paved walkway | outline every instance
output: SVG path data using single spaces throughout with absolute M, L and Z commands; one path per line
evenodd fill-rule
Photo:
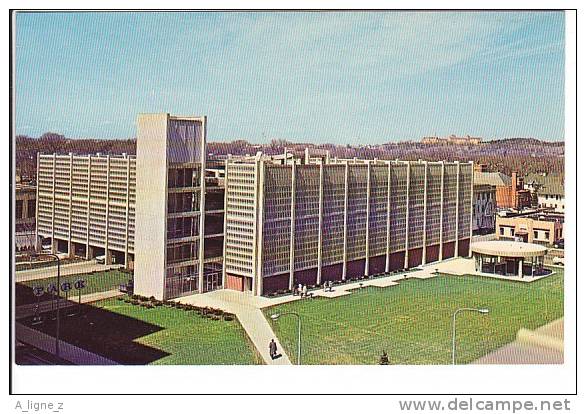
M 117 365 L 117 363 L 104 357 L 65 342 L 60 341 L 59 348 L 60 352 L 58 357 L 77 365 Z M 49 353 L 55 354 L 55 347 L 56 343 L 55 338 L 42 332 L 29 328 L 17 322 L 15 328 L 16 339 L 23 343 L 30 345 Z
M 115 290 L 108 290 L 110 291 L 100 292 L 90 294 L 82 295 L 81 300 L 82 303 L 89 303 L 122 295 L 121 291 Z M 36 303 L 33 303 L 16 307 L 16 311 L 15 314 L 17 319 L 28 317 L 34 315 Z M 60 309 L 62 310 L 69 307 L 77 305 L 79 303 L 78 296 L 72 295 L 67 300 L 62 296 L 60 304 Z M 39 303 L 39 313 L 50 311 L 56 307 L 56 301 L 47 300 Z
M 261 310 L 261 308 L 267 305 L 268 298 L 260 297 L 244 294 L 240 292 L 227 290 L 219 290 L 208 293 L 192 295 L 176 299 L 177 301 L 203 307 L 207 306 L 220 309 L 235 314 L 252 342 L 267 365 L 291 365 L 290 360 Z M 269 354 L 269 343 L 272 339 L 276 339 L 278 352 L 282 354 L 280 358 L 272 360 Z
M 60 267 L 61 276 L 67 276 L 75 274 L 80 274 L 89 273 L 93 271 L 103 271 L 123 267 L 123 265 L 119 264 L 110 265 L 98 264 L 94 260 L 90 261 L 85 261 L 67 264 Z M 35 269 L 23 270 L 15 272 L 15 278 L 16 282 L 23 282 L 51 277 L 55 277 L 57 273 L 57 267 L 55 265 Z

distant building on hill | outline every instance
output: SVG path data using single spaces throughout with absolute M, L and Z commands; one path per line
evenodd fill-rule
M 423 137 L 421 141 L 424 144 L 444 144 L 467 145 L 478 145 L 482 143 L 482 138 L 478 137 L 471 137 L 469 134 L 464 137 L 459 137 L 453 134 L 445 138 L 436 136 Z

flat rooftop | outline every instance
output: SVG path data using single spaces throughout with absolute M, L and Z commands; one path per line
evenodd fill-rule
M 546 255 L 547 249 L 543 246 L 531 243 L 493 240 L 494 241 L 484 241 L 472 243 L 471 248 L 472 252 L 486 255 L 508 257 L 523 258 L 527 258 Z

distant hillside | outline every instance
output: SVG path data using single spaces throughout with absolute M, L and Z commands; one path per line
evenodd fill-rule
M 106 154 L 120 154 L 124 153 L 131 154 L 136 154 L 136 139 L 121 140 L 87 139 L 70 139 L 58 134 L 51 133 L 47 133 L 39 138 L 33 138 L 22 135 L 16 136 L 16 167 L 17 173 L 27 176 L 36 175 L 36 163 L 37 153 L 58 153 L 67 154 L 71 152 L 77 154 L 94 154 L 98 152 Z
M 260 150 L 269 154 L 281 154 L 286 149 L 301 152 L 307 145 L 310 149 L 329 150 L 332 157 L 349 158 L 355 157 L 373 159 L 400 159 L 411 160 L 424 159 L 432 161 L 443 160 L 473 161 L 477 163 L 487 164 L 490 171 L 500 171 L 506 174 L 517 171 L 522 174 L 542 172 L 564 172 L 564 142 L 550 142 L 529 138 L 509 138 L 483 142 L 479 145 L 445 145 L 423 144 L 419 142 L 404 142 L 357 146 L 326 144 L 301 144 L 279 139 L 263 145 L 252 144 L 243 139 L 230 142 L 208 142 L 208 152 L 215 155 L 231 154 L 235 155 L 254 154 Z M 71 139 L 57 134 L 47 133 L 38 139 L 20 135 L 16 137 L 16 162 L 17 172 L 24 175 L 36 175 L 36 153 L 67 153 L 86 154 L 99 152 L 105 154 L 136 154 L 136 139 L 117 140 L 107 139 Z

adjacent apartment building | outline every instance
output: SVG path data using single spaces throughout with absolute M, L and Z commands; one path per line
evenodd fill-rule
M 530 243 L 540 244 L 549 246 L 553 245 L 559 240 L 564 239 L 564 219 L 563 214 L 554 214 L 536 211 L 531 211 L 522 213 L 515 213 L 504 215 L 497 215 L 496 222 L 496 235 L 499 240 L 518 240 Z
M 562 213 L 565 211 L 564 180 L 563 174 L 547 174 L 544 173 L 540 174 L 531 174 L 525 177 L 525 188 L 531 191 L 535 199 L 534 202 L 535 206 L 539 208 L 551 210 L 555 212 Z
M 269 157 L 259 153 L 255 157 L 231 158 L 226 161 L 226 187 L 224 263 L 224 287 L 259 295 L 289 289 L 295 284 L 320 285 L 326 281 L 345 280 L 418 266 L 456 256 L 468 256 L 472 224 L 472 163 L 419 162 L 321 158 Z
M 499 172 L 488 172 L 486 165 L 481 164 L 477 164 L 475 168 L 474 179 L 475 185 L 490 185 L 496 189 L 496 207 L 499 209 L 521 209 L 531 207 L 532 201 L 531 192 L 524 188 L 524 182 L 523 177 L 519 177 L 517 173 L 513 172 L 511 177 Z

